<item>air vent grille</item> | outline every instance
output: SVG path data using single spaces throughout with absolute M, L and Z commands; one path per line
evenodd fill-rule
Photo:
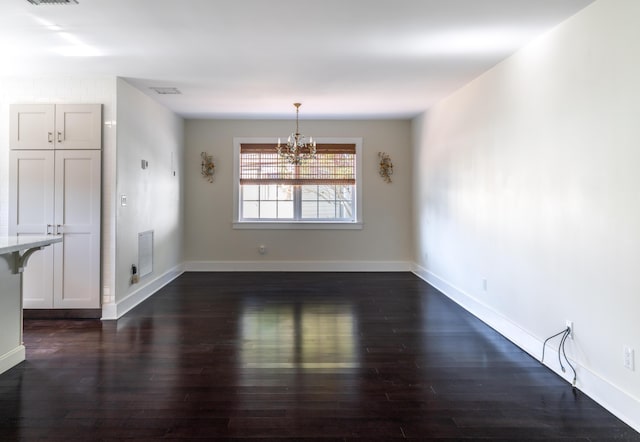
M 78 0 L 26 0 L 30 3 L 36 5 L 63 5 L 74 4 L 78 4 Z
M 150 87 L 150 89 L 155 91 L 157 94 L 164 95 L 176 95 L 181 94 L 180 90 L 174 87 Z

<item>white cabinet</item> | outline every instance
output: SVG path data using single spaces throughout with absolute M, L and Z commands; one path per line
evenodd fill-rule
M 9 232 L 13 235 L 63 234 L 63 241 L 34 255 L 24 273 L 23 282 L 24 308 L 82 308 L 91 309 L 100 307 L 101 162 L 102 118 L 100 104 L 11 104 L 10 109 L 10 169 Z
M 29 150 L 72 149 L 101 149 L 102 126 L 101 104 L 12 104 L 10 108 L 10 149 Z
M 101 187 L 101 150 L 24 150 L 10 151 L 10 235 L 49 234 L 63 234 L 63 242 L 54 245 L 33 256 L 29 266 L 25 269 L 23 281 L 24 308 L 100 308 L 100 241 Z

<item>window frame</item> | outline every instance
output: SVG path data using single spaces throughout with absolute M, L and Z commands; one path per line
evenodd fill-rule
M 240 215 L 241 204 L 240 175 L 240 148 L 241 144 L 277 143 L 277 137 L 233 137 L 234 148 L 233 198 L 233 220 L 232 225 L 234 229 L 308 229 L 312 230 L 337 229 L 363 229 L 362 208 L 362 137 L 326 137 L 314 138 L 318 144 L 356 144 L 356 175 L 354 208 L 355 212 L 353 220 L 277 220 L 241 220 Z

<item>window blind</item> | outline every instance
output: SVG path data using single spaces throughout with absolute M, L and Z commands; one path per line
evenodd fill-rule
M 294 165 L 278 155 L 275 144 L 240 144 L 240 184 L 288 184 L 292 185 L 315 184 L 332 184 L 355 185 L 356 171 L 356 144 L 317 144 L 316 158 L 303 161 L 301 165 Z

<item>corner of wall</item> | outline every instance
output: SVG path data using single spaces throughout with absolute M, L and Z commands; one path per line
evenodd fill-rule
M 131 310 L 156 293 L 165 286 L 180 276 L 184 271 L 183 264 L 178 265 L 155 278 L 149 280 L 135 290 L 123 299 L 112 303 L 103 305 L 102 310 L 102 320 L 117 320 Z

